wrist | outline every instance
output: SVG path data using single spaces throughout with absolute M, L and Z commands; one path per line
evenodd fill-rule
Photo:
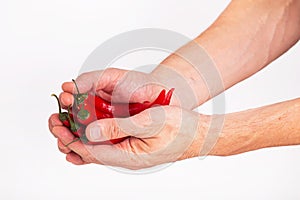
M 210 121 L 210 116 L 197 113 L 198 123 L 196 132 L 194 136 L 193 140 L 189 146 L 178 160 L 181 160 L 196 157 L 201 156 L 201 152 L 203 147 L 203 142 L 205 139 L 206 138 L 209 127 Z
M 183 108 L 188 109 L 193 109 L 197 107 L 205 102 L 210 99 L 209 89 L 206 84 L 206 80 L 205 80 L 200 72 L 200 70 L 195 67 L 190 63 L 185 58 L 174 53 L 167 58 L 158 66 L 154 69 L 151 73 L 158 81 L 167 86 L 171 88 L 175 88 L 175 94 L 180 102 L 178 105 Z

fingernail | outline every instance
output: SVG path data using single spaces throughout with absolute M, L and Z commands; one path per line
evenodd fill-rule
M 97 142 L 97 141 L 101 141 L 101 128 L 98 126 L 93 126 L 92 128 L 91 126 L 90 132 L 90 136 L 91 140 Z

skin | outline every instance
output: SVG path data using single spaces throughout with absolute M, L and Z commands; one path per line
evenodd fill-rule
M 300 2 L 297 0 L 280 0 L 276 1 L 270 0 L 258 0 L 254 1 L 248 0 L 233 0 L 213 24 L 205 31 L 192 41 L 165 59 L 152 73 L 160 80 L 165 81 L 163 77 L 168 77 L 168 73 L 175 71 L 186 79 L 193 90 L 197 97 L 197 102 L 193 105 L 187 106 L 187 108 L 195 108 L 213 97 L 259 71 L 285 52 L 297 42 L 300 38 Z M 201 65 L 206 65 L 205 58 L 201 64 L 201 60 L 195 64 L 199 66 L 191 65 L 184 57 L 197 57 L 202 55 L 197 54 L 193 54 L 195 43 L 204 49 L 214 62 L 222 80 L 224 86 L 213 90 L 206 87 L 205 80 L 201 77 L 202 73 L 197 70 Z M 168 68 L 168 70 L 163 69 Z
M 132 117 L 124 119 L 104 119 L 91 123 L 87 128 L 86 133 L 89 141 L 101 141 L 126 136 L 133 136 L 121 143 L 114 145 L 85 145 L 78 141 L 67 147 L 63 146 L 75 138 L 67 128 L 63 127 L 56 113 L 49 118 L 49 129 L 58 139 L 58 146 L 61 152 L 65 153 L 68 161 L 78 165 L 92 163 L 123 167 L 131 169 L 139 169 L 199 156 L 207 155 L 224 156 L 233 155 L 267 147 L 300 144 L 299 108 L 300 104 L 298 99 L 264 107 L 231 114 L 210 116 L 203 115 L 190 111 L 218 94 L 259 71 L 294 45 L 300 39 L 300 0 L 259 0 L 255 1 L 245 0 L 236 0 L 231 2 L 225 10 L 208 29 L 192 41 L 169 56 L 150 74 L 114 69 L 84 73 L 76 79 L 79 88 L 81 92 L 89 91 L 109 100 L 117 102 L 141 102 L 154 99 L 162 88 L 175 87 L 175 95 L 171 102 L 171 106 L 152 108 Z M 213 89 L 207 86 L 200 69 L 206 64 L 206 56 L 210 58 L 220 77 L 223 84 Z M 64 107 L 72 104 L 75 88 L 73 82 L 67 82 L 62 85 L 63 91 L 59 97 Z M 208 135 L 210 128 L 218 128 L 212 126 L 211 122 L 219 119 L 224 119 L 223 128 L 213 134 L 216 136 L 208 145 L 205 139 Z M 177 75 L 188 85 L 182 88 L 182 82 L 172 83 L 168 80 L 175 79 Z M 204 54 L 200 55 L 194 50 L 195 44 L 205 50 Z M 193 63 L 189 62 L 199 57 L 205 58 Z M 192 91 L 190 96 L 183 95 L 185 91 Z
M 81 142 L 72 143 L 68 148 L 63 145 L 72 141 L 74 137 L 70 131 L 61 124 L 56 113 L 50 117 L 49 123 L 51 132 L 58 138 L 60 152 L 67 154 L 67 160 L 75 164 L 85 164 L 92 163 L 124 167 L 130 169 L 138 169 L 151 167 L 156 165 L 199 156 L 211 155 L 218 156 L 227 156 L 237 154 L 268 147 L 292 145 L 300 144 L 300 124 L 298 123 L 300 119 L 300 98 L 272 105 L 240 112 L 223 115 L 209 116 L 186 110 L 172 106 L 159 107 L 147 110 L 139 114 L 129 118 L 117 119 L 105 119 L 94 122 L 88 126 L 87 134 L 93 131 L 90 129 L 101 127 L 101 133 L 100 137 L 93 138 L 90 134 L 87 135 L 90 141 L 98 142 L 110 139 L 131 136 L 132 137 L 116 145 L 85 145 Z M 219 127 L 211 127 L 211 119 L 224 118 L 223 128 L 217 136 L 216 140 L 208 144 L 210 149 L 207 153 L 203 153 L 203 145 L 209 128 L 216 129 Z

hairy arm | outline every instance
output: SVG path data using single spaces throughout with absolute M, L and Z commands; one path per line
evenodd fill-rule
M 215 116 L 209 116 L 206 120 L 202 121 L 199 130 L 200 135 L 208 131 L 209 123 L 212 118 L 225 117 L 224 125 L 213 148 L 208 153 L 208 155 L 223 156 L 227 156 L 237 154 L 268 147 L 295 145 L 300 145 L 300 98 L 297 99 L 275 104 L 253 109 L 235 113 L 227 114 L 224 116 L 219 115 Z M 183 156 L 182 159 L 197 156 L 204 156 L 200 151 L 203 147 L 203 140 L 199 137 L 194 140 L 194 141 L 190 147 Z
M 224 11 L 210 27 L 195 39 L 178 50 L 165 59 L 152 73 L 164 82 L 168 82 L 170 71 L 174 71 L 184 78 L 196 96 L 195 101 L 183 106 L 186 108 L 192 108 L 197 107 L 211 98 L 250 76 L 259 71 L 294 45 L 300 38 L 300 0 L 233 0 Z M 203 74 L 208 68 L 216 68 L 223 85 L 207 85 L 207 80 L 215 77 Z M 196 48 L 195 48 L 195 43 L 206 51 L 204 52 Z M 175 85 L 176 88 L 180 88 L 180 86 Z M 213 62 L 208 61 L 210 58 Z

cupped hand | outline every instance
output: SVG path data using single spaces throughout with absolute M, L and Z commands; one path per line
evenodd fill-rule
M 88 145 L 84 144 L 80 141 L 73 143 L 67 147 L 64 146 L 72 141 L 74 137 L 71 132 L 60 123 L 56 114 L 52 115 L 49 120 L 49 127 L 51 131 L 58 139 L 58 145 L 60 150 L 67 155 L 67 160 L 77 165 L 92 163 L 121 167 L 131 169 L 142 169 L 165 163 L 168 163 L 192 157 L 199 155 L 202 144 L 206 133 L 205 124 L 207 124 L 207 116 L 173 106 L 159 106 L 144 111 L 134 116 L 127 118 L 114 118 L 98 120 L 87 126 L 86 135 L 89 140 L 95 143 L 112 139 L 129 136 L 127 139 L 120 143 L 112 145 Z
M 166 85 L 164 85 L 152 75 L 141 72 L 124 70 L 120 69 L 113 68 L 109 68 L 105 70 L 93 71 L 84 73 L 78 76 L 76 80 L 80 93 L 90 92 L 95 94 L 108 101 L 111 101 L 115 103 L 124 103 L 139 102 L 150 101 L 155 99 L 162 89 L 171 89 Z M 66 82 L 62 84 L 63 91 L 60 95 L 60 100 L 63 107 L 66 107 L 73 104 L 73 94 L 77 93 L 76 88 L 73 82 Z M 175 95 L 172 99 L 171 104 L 177 104 Z

